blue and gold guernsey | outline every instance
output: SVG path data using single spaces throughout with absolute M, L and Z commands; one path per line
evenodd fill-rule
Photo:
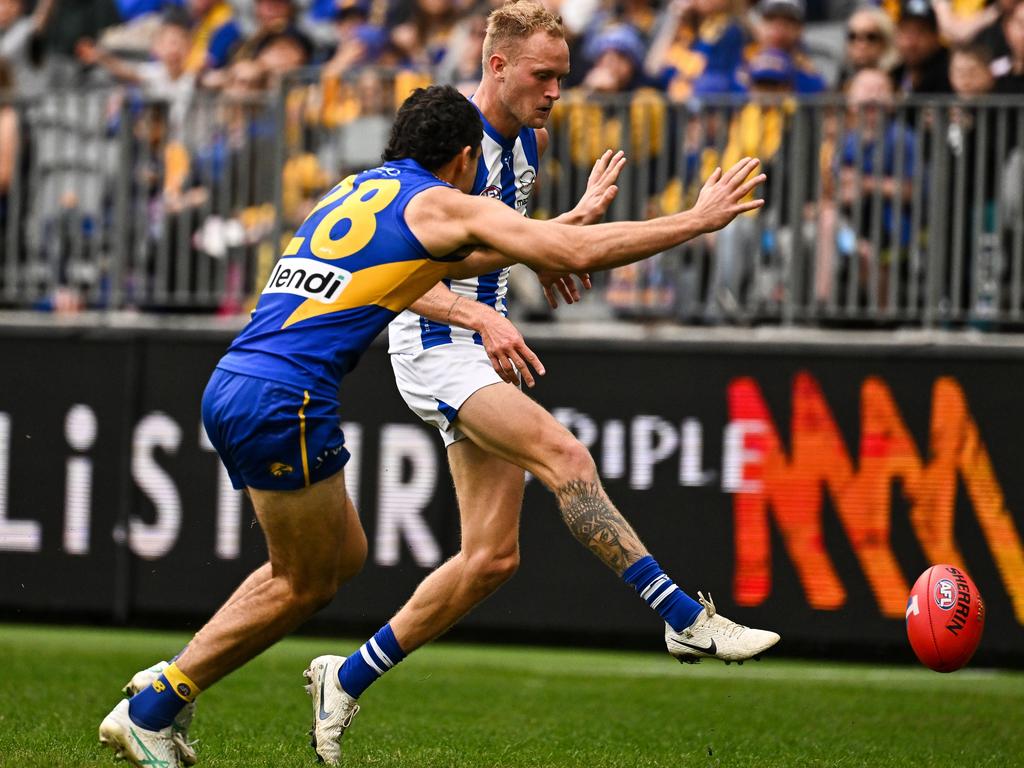
M 498 199 L 521 214 L 527 215 L 528 204 L 535 184 L 539 165 L 538 148 L 535 129 L 524 127 L 511 139 L 502 136 L 481 113 L 484 131 L 480 160 L 472 194 Z M 389 353 L 409 354 L 436 347 L 455 343 L 483 345 L 481 337 L 474 331 L 429 320 L 406 309 L 389 327 Z M 508 267 L 474 278 L 445 281 L 450 290 L 457 295 L 481 302 L 507 316 L 508 310 L 506 299 L 509 273 Z
M 217 367 L 230 371 L 293 384 L 335 390 L 379 332 L 400 312 L 443 277 L 447 268 L 442 260 L 434 260 L 413 235 L 403 217 L 408 200 L 426 188 L 446 184 L 411 160 L 400 160 L 347 178 L 322 198 L 294 236 L 272 272 L 249 323 L 231 345 Z
M 354 368 L 363 352 L 397 314 L 439 281 L 446 271 L 446 259 L 434 259 L 411 232 L 403 217 L 407 204 L 415 195 L 433 186 L 449 186 L 410 159 L 394 161 L 345 179 L 321 199 L 297 232 L 274 268 L 249 322 L 222 357 L 203 397 L 203 418 L 207 433 L 224 462 L 235 486 L 279 491 L 300 488 L 336 473 L 348 458 L 339 424 L 338 388 L 343 377 Z

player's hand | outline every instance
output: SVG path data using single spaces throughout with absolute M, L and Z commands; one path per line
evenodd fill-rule
M 561 295 L 566 304 L 572 304 L 581 300 L 581 292 L 575 281 L 573 273 L 568 273 L 545 270 L 537 271 L 538 282 L 540 282 L 550 307 L 556 310 L 558 306 L 558 296 Z M 575 275 L 583 289 L 588 290 L 592 288 L 592 284 L 589 273 L 580 273 Z
M 581 223 L 585 225 L 596 223 L 602 219 L 618 192 L 617 180 L 626 162 L 624 152 L 620 150 L 614 153 L 609 149 L 597 160 L 589 176 L 586 191 L 573 210 L 578 215 Z
M 744 200 L 755 188 L 766 180 L 766 176 L 762 174 L 749 178 L 752 173 L 759 167 L 760 163 L 757 158 L 744 158 L 724 173 L 717 167 L 703 186 L 692 211 L 699 219 L 705 232 L 715 231 L 722 228 L 742 213 L 760 208 L 765 204 L 763 199 Z
M 485 350 L 496 373 L 506 382 L 519 385 L 520 379 L 530 388 L 536 384 L 531 368 L 539 375 L 544 375 L 545 371 L 541 362 L 534 352 L 527 346 L 523 337 L 514 324 L 495 310 L 481 326 L 476 329 L 480 335 Z

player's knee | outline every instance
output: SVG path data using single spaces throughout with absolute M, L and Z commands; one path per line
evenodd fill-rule
M 588 449 L 574 437 L 567 433 L 551 445 L 551 451 L 552 459 L 550 463 L 551 476 L 547 478 L 541 478 L 549 488 L 559 488 L 567 482 L 575 480 L 592 481 L 597 478 L 597 472 L 596 465 Z
M 291 582 L 287 601 L 299 612 L 310 615 L 323 608 L 333 600 L 338 588 L 337 580 L 331 578 L 332 574 L 324 574 L 323 578 L 310 579 Z
M 469 560 L 467 570 L 475 587 L 487 594 L 495 590 L 511 578 L 518 570 L 520 559 L 518 547 L 500 550 L 486 550 L 472 555 Z

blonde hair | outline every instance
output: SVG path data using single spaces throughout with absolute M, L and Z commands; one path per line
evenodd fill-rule
M 847 21 L 847 27 L 855 16 L 867 17 L 875 25 L 881 36 L 884 50 L 878 63 L 880 68 L 887 71 L 898 65 L 898 53 L 894 45 L 895 29 L 895 24 L 889 14 L 880 7 L 865 5 L 857 8 L 850 15 Z
M 490 13 L 487 20 L 486 34 L 483 45 L 483 62 L 486 71 L 487 62 L 496 50 L 505 49 L 511 43 L 518 43 L 531 37 L 535 32 L 543 31 L 552 36 L 564 38 L 565 34 L 561 17 L 553 14 L 536 0 L 510 0 L 503 5 Z

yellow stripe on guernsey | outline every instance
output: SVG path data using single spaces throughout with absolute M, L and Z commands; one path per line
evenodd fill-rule
M 350 309 L 374 305 L 399 313 L 446 274 L 446 265 L 425 258 L 375 264 L 351 273 L 338 267 L 327 267 L 332 271 L 329 277 L 325 274 L 315 291 L 311 285 L 306 300 L 294 310 L 281 327 L 285 328 L 305 320 Z M 401 190 L 401 183 L 394 178 L 366 180 L 354 189 L 355 176 L 350 176 L 341 182 L 319 202 L 313 213 L 333 205 L 307 238 L 294 237 L 285 252 L 285 256 L 295 256 L 306 243 L 317 260 L 335 262 L 362 251 L 371 241 L 377 231 L 377 216 L 393 202 Z M 290 288 L 299 275 L 285 271 L 289 262 L 283 259 L 275 270 L 264 292 L 301 292 Z M 332 233 L 341 222 L 349 222 L 342 236 L 334 238 Z
M 309 402 L 310 398 L 308 390 L 304 390 L 304 397 L 302 405 L 298 411 L 298 415 L 300 423 L 300 448 L 304 482 L 306 487 L 310 487 L 310 479 L 306 435 L 306 424 L 305 409 Z
M 200 691 L 197 685 L 193 682 L 179 669 L 174 662 L 164 669 L 163 675 L 166 679 L 177 696 L 187 702 L 193 702 Z

